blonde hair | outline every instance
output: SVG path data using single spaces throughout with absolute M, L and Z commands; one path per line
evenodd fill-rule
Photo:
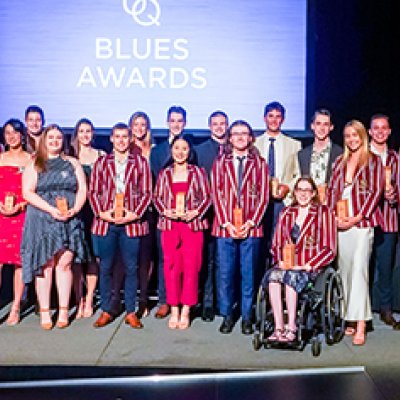
M 358 162 L 359 166 L 364 165 L 367 163 L 370 156 L 368 137 L 367 131 L 364 125 L 360 121 L 356 120 L 350 120 L 345 126 L 343 132 L 349 127 L 354 129 L 362 141 L 361 150 L 361 154 Z M 342 163 L 345 164 L 349 160 L 351 153 L 346 144 L 344 138 L 344 151 L 342 159 Z

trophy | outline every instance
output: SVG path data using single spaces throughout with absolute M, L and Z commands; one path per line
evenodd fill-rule
M 348 204 L 348 200 L 346 199 L 341 199 L 340 201 L 339 199 L 336 205 L 336 214 L 339 220 L 340 219 L 347 218 L 349 215 Z
M 179 192 L 176 194 L 175 203 L 175 211 L 177 216 L 180 217 L 184 216 L 185 212 L 185 192 Z
M 278 197 L 279 195 L 279 182 L 278 178 L 274 177 L 271 177 L 270 181 L 271 189 L 271 195 L 274 197 Z
M 317 186 L 318 198 L 319 196 L 320 203 L 324 204 L 326 200 L 326 193 L 327 185 L 325 184 L 321 184 Z
M 388 191 L 390 190 L 391 184 L 391 168 L 390 166 L 386 166 L 384 167 L 385 175 L 385 190 Z
M 13 209 L 15 205 L 16 197 L 14 193 L 9 192 L 5 194 L 4 205 L 6 211 L 11 212 Z
M 235 207 L 233 211 L 233 225 L 238 233 L 243 224 L 243 209 L 238 207 Z
M 120 192 L 121 193 L 116 193 L 115 197 L 114 206 L 114 217 L 115 219 L 119 219 L 123 217 L 124 215 L 124 193 Z
M 68 203 L 66 198 L 62 196 L 58 196 L 56 199 L 56 206 L 57 208 L 63 216 L 67 216 L 66 215 L 68 211 Z
M 283 248 L 283 259 L 284 269 L 287 270 L 291 269 L 294 267 L 295 253 L 295 244 L 291 243 L 286 243 Z

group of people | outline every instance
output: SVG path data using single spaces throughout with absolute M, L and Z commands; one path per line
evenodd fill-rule
M 346 334 L 353 336 L 353 345 L 363 345 L 366 337 L 366 322 L 372 319 L 369 278 L 370 261 L 375 272 L 374 285 L 379 295 L 379 312 L 384 322 L 398 329 L 392 314 L 392 274 L 398 237 L 399 155 L 386 145 L 391 132 L 388 117 L 380 114 L 372 117 L 368 133 L 362 122 L 354 120 L 346 124 L 343 134 L 343 149 L 329 139 L 334 123 L 328 110 L 318 109 L 312 118 L 313 144 L 302 149 L 301 143 L 281 132 L 286 109 L 278 101 L 265 105 L 264 116 L 266 131 L 257 138 L 247 121 L 239 120 L 229 125 L 227 115 L 219 110 L 209 116 L 210 138 L 199 144 L 193 144 L 193 137 L 185 132 L 186 112 L 181 106 L 172 106 L 167 112 L 168 138 L 152 145 L 150 119 L 143 111 L 134 113 L 127 124 L 118 122 L 111 130 L 112 153 L 108 154 L 93 148 L 94 126 L 87 118 L 77 122 L 68 152 L 65 145 L 66 138 L 61 128 L 53 124 L 44 128 L 44 113 L 38 106 L 29 106 L 25 114 L 26 129 L 21 121 L 10 119 L 3 126 L 5 150 L 0 156 L 0 264 L 15 264 L 14 297 L 7 325 L 19 323 L 24 286 L 34 281 L 42 329 L 53 328 L 50 299 L 53 273 L 58 294 L 57 328 L 69 326 L 69 306 L 72 286 L 76 297 L 76 318 L 92 317 L 94 295 L 98 278 L 102 312 L 93 324 L 98 328 L 106 326 L 118 315 L 122 285 L 126 313 L 125 322 L 135 329 L 143 328 L 142 319 L 149 313 L 147 287 L 157 253 L 158 307 L 154 317 L 163 318 L 170 314 L 167 326 L 171 329 L 187 329 L 190 325 L 192 308 L 201 303 L 203 321 L 212 321 L 217 313 L 223 317 L 220 332 L 228 335 L 235 326 L 236 311 L 240 312 L 242 334 L 253 334 L 253 311 L 255 292 L 265 272 L 276 329 L 268 340 L 288 342 L 296 339 L 297 296 L 323 267 L 336 262 L 344 287 Z

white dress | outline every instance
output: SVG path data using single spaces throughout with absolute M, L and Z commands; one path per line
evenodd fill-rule
M 353 227 L 345 231 L 339 230 L 338 237 L 338 262 L 339 272 L 343 283 L 345 306 L 345 319 L 349 321 L 370 320 L 372 317 L 369 290 L 369 262 L 372 249 L 374 232 L 373 228 L 363 228 Z M 347 199 L 349 206 L 349 216 L 353 216 L 353 209 L 351 199 L 351 194 L 352 186 L 348 186 L 343 190 L 342 199 Z

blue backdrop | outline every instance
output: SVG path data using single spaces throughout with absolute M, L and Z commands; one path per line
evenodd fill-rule
M 188 110 L 188 129 L 206 128 L 208 114 L 217 109 L 224 109 L 232 119 L 247 119 L 257 130 L 264 126 L 262 116 L 264 103 L 273 100 L 280 100 L 288 109 L 285 129 L 304 129 L 305 114 L 306 38 L 306 0 L 253 0 L 236 2 L 207 0 L 178 2 L 167 0 L 103 0 L 91 1 L 9 0 L 0 2 L 0 103 L 0 118 L 2 122 L 11 117 L 22 117 L 27 104 L 39 104 L 45 111 L 47 122 L 56 122 L 63 126 L 73 126 L 82 115 L 91 118 L 97 127 L 111 126 L 119 120 L 126 121 L 132 112 L 139 109 L 149 113 L 154 127 L 165 127 L 166 109 L 173 104 L 180 104 Z

